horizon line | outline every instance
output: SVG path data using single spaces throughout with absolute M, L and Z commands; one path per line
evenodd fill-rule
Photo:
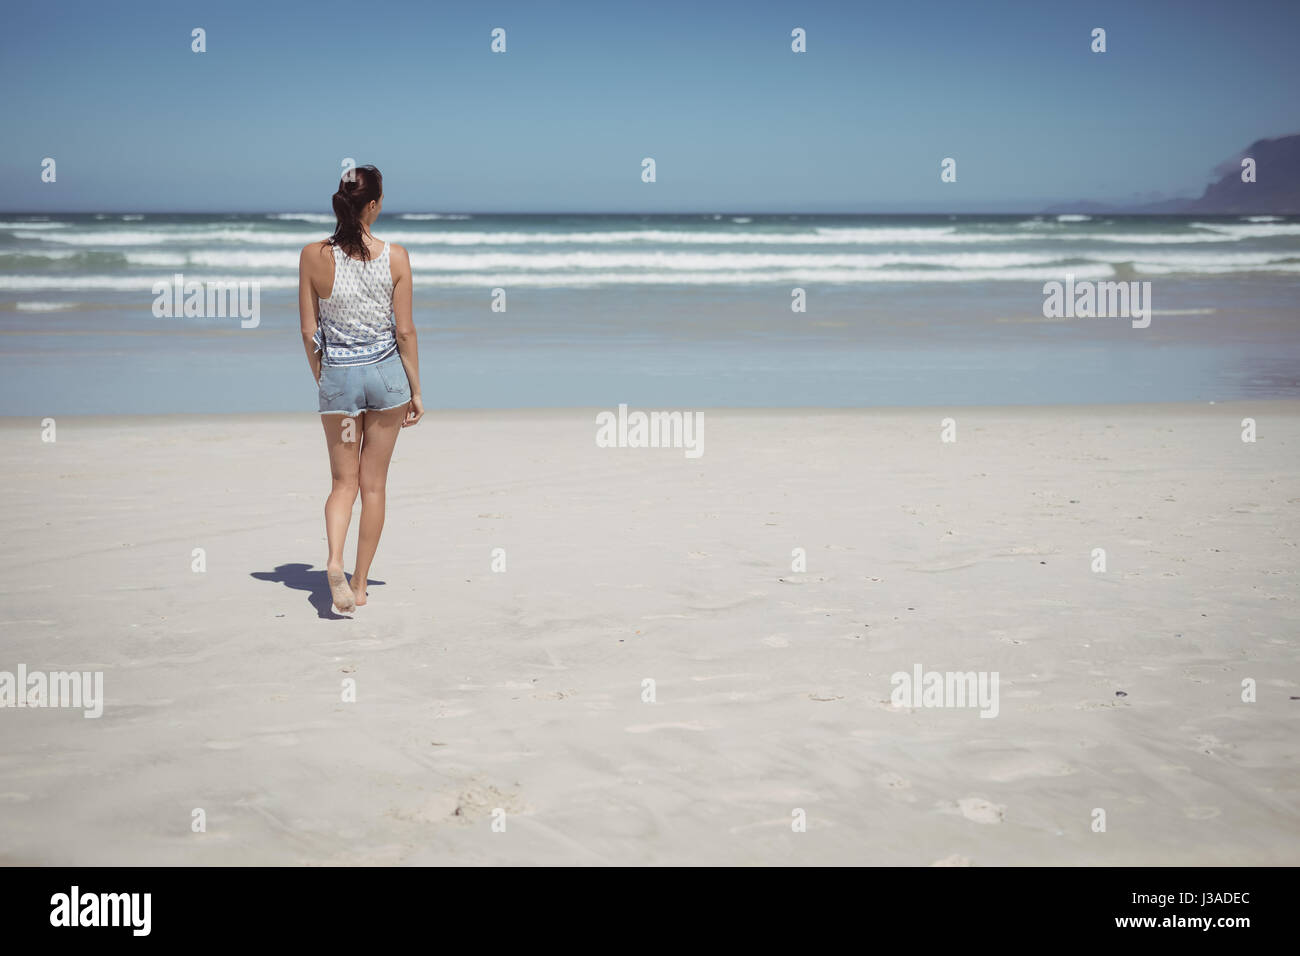
M 420 209 L 381 214 L 380 219 L 410 215 L 470 216 L 781 216 L 1003 216 L 1050 215 L 1157 216 L 1184 217 L 1268 215 L 1283 216 L 1297 215 L 1291 213 L 1266 211 L 1250 212 L 1156 212 L 1125 209 L 1098 209 L 1082 211 L 1064 211 L 1057 209 L 996 210 L 992 209 L 936 211 L 909 210 L 800 211 L 740 210 L 707 211 L 687 210 L 515 210 L 511 211 L 435 210 Z M 0 210 L 0 216 L 121 215 L 270 216 L 303 215 L 328 216 L 332 213 L 298 209 L 276 210 L 210 210 L 188 209 L 152 210 L 130 209 L 92 209 L 79 210 L 19 209 Z

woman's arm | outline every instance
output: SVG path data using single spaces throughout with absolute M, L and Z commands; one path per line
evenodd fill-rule
M 313 243 L 303 248 L 300 256 L 299 273 L 299 297 L 300 329 L 309 364 L 314 380 L 319 381 L 321 369 L 321 358 L 314 341 L 319 321 L 319 300 L 312 282 L 313 272 L 318 263 L 320 243 Z
M 409 382 L 412 398 L 403 427 L 418 423 L 424 413 L 420 386 L 417 337 L 412 314 L 412 276 L 409 255 L 402 245 L 390 244 L 390 260 L 394 281 L 393 304 L 399 354 Z

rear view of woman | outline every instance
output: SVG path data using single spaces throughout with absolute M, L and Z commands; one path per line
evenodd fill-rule
M 333 487 L 324 506 L 328 546 L 327 575 L 335 608 L 346 613 L 366 603 L 366 583 L 384 523 L 387 473 L 398 433 L 404 426 L 417 424 L 424 414 L 419 383 L 417 343 L 412 316 L 412 280 L 409 256 L 403 247 L 379 240 L 369 231 L 382 209 L 382 176 L 374 166 L 362 166 L 345 175 L 332 199 L 338 227 L 329 239 L 307 245 L 300 256 L 299 310 L 303 341 L 319 393 L 319 405 L 329 456 Z M 358 491 L 362 502 L 356 560 L 350 584 L 344 572 L 343 550 Z

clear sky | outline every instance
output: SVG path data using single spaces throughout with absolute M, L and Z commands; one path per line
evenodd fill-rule
M 381 167 L 390 211 L 997 211 L 1079 199 L 1131 201 L 1200 194 L 1214 167 L 1256 139 L 1300 131 L 1300 3 L 1295 0 L 988 0 L 899 0 L 895 3 L 742 0 L 526 2 L 245 2 L 66 2 L 8 3 L 0 43 L 4 148 L 0 153 L 0 209 L 39 211 L 327 211 L 344 156 Z M 1107 29 L 1107 53 L 1089 52 L 1092 28 Z M 940 182 L 940 161 L 957 159 L 957 183 Z M 40 182 L 42 158 L 57 160 L 57 183 Z M 506 29 L 507 53 L 489 51 L 494 27 Z M 807 30 L 807 53 L 790 52 L 794 27 Z M 657 162 L 657 183 L 641 183 L 641 159 Z M 194 27 L 206 29 L 207 53 L 190 52 Z

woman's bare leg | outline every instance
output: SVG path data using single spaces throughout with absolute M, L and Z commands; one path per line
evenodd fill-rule
M 356 562 L 351 583 L 356 605 L 366 604 L 366 583 L 382 530 L 385 517 L 386 479 L 396 440 L 408 407 L 404 405 L 397 408 L 366 413 L 359 467 L 359 485 L 362 504 Z
M 332 488 L 324 506 L 328 546 L 327 575 L 336 607 L 343 612 L 353 610 L 355 600 L 349 591 L 343 569 L 343 552 L 352 512 L 359 489 L 359 464 L 365 416 L 364 412 L 355 417 L 335 414 L 321 416 L 328 447 L 332 480 Z

